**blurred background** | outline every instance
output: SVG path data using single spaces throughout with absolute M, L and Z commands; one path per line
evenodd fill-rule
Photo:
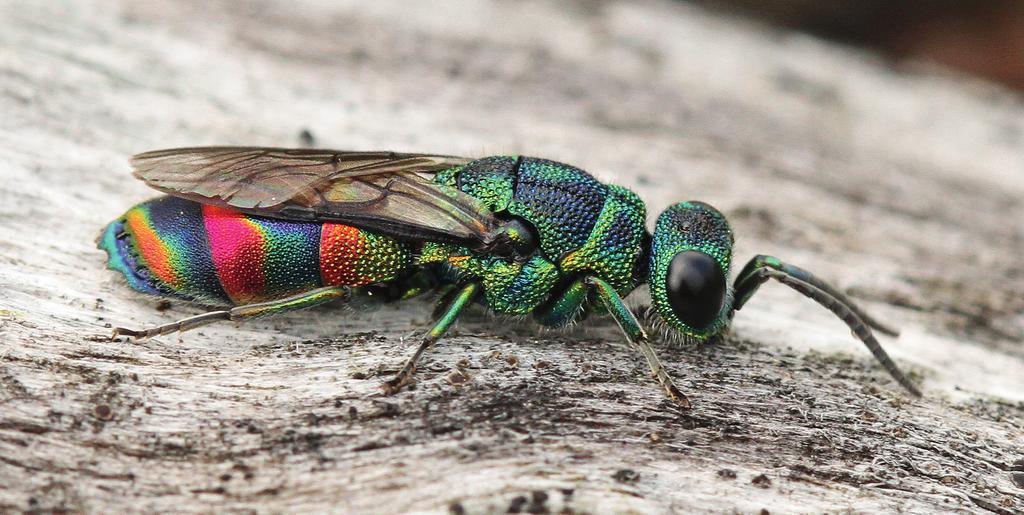
M 691 0 L 691 2 L 719 12 L 735 14 L 810 33 L 832 40 L 872 48 L 899 63 L 907 61 L 930 61 L 996 81 L 1017 89 L 1024 88 L 1024 2 L 1009 0 L 966 1 L 962 0 L 865 0 L 857 1 L 835 0 Z

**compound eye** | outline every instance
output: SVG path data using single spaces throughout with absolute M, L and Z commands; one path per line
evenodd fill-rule
M 676 316 L 685 324 L 696 329 L 701 329 L 710 325 L 720 312 L 726 291 L 726 281 L 722 269 L 716 260 L 707 254 L 697 251 L 684 251 L 675 255 L 669 265 L 667 277 L 668 300 Z

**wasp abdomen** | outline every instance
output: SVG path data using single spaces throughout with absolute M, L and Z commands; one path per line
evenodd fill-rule
M 132 287 L 139 291 L 183 298 L 210 304 L 248 304 L 281 298 L 324 286 L 358 286 L 389 281 L 397 277 L 410 266 L 412 253 L 409 247 L 390 238 L 341 224 L 298 222 L 246 215 L 235 210 L 202 204 L 174 197 L 161 197 L 135 206 L 105 229 L 98 245 L 109 254 L 108 266 L 123 273 Z
M 203 205 L 171 197 L 162 197 L 138 204 L 107 226 L 100 239 L 99 246 L 108 253 L 108 267 L 123 273 L 133 289 L 146 293 L 177 297 L 214 305 L 230 304 L 230 300 L 219 279 L 204 226 Z

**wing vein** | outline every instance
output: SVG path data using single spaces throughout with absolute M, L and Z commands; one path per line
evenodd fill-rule
M 497 223 L 492 213 L 477 200 L 455 189 L 430 181 L 429 177 L 443 170 L 468 164 L 470 159 L 455 156 L 385 152 L 350 152 L 323 150 L 250 147 L 192 147 L 152 151 L 136 155 L 131 160 L 135 175 L 156 189 L 191 200 L 240 210 L 249 214 L 295 220 L 347 223 L 386 234 L 410 239 L 456 241 L 473 244 L 485 242 Z

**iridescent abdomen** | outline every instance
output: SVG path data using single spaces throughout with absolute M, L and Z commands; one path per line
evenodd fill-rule
M 134 289 L 147 293 L 177 297 L 209 304 L 248 304 L 286 297 L 323 286 L 360 286 L 394 280 L 411 265 L 411 248 L 392 239 L 345 225 L 298 222 L 245 215 L 240 212 L 173 197 L 162 197 L 139 204 L 106 227 L 98 245 L 108 253 L 108 267 L 122 272 Z

